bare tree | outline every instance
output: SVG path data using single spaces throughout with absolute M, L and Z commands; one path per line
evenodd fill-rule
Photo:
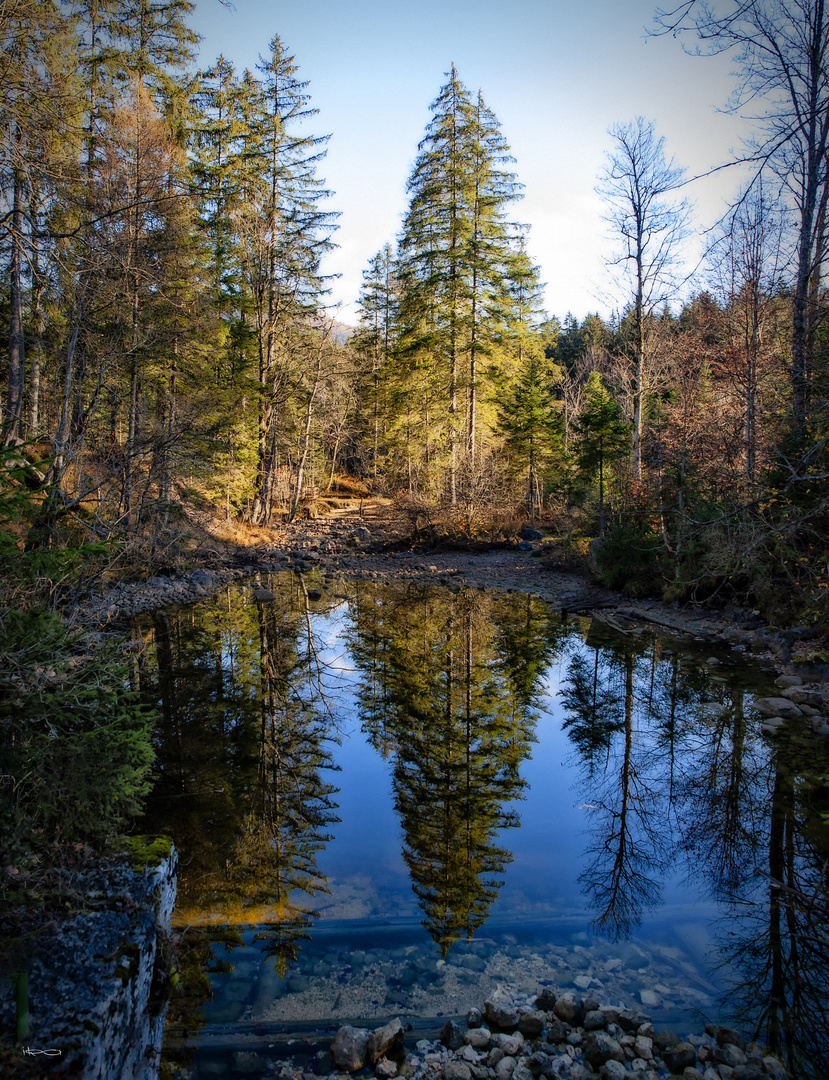
M 683 171 L 665 158 L 664 138 L 656 136 L 653 123 L 638 116 L 632 123 L 615 125 L 609 130 L 615 144 L 609 154 L 596 191 L 607 201 L 606 219 L 618 244 L 616 253 L 608 261 L 610 266 L 620 267 L 630 288 L 633 421 L 633 460 L 636 477 L 641 478 L 642 459 L 643 411 L 649 387 L 648 323 L 652 315 L 676 292 L 678 285 L 679 247 L 687 232 L 690 208 L 687 202 L 673 195 L 683 180 Z
M 729 104 L 732 111 L 752 110 L 758 130 L 744 158 L 757 164 L 756 179 L 765 172 L 776 176 L 781 194 L 794 210 L 796 223 L 795 276 L 792 292 L 793 315 L 791 380 L 792 398 L 792 425 L 795 436 L 805 435 L 810 416 L 820 284 L 825 259 L 829 153 L 829 7 L 824 0 L 732 0 L 716 9 L 698 0 L 685 0 L 671 11 L 657 11 L 657 32 L 691 32 L 699 38 L 708 54 L 734 52 L 738 82 Z

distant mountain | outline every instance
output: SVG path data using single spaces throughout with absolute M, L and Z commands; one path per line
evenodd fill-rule
M 350 338 L 356 331 L 354 327 L 335 321 L 331 327 L 331 337 L 337 344 L 342 345 L 346 344 Z

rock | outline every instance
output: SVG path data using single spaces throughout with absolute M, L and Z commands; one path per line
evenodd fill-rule
M 718 1026 L 715 1037 L 718 1045 L 723 1046 L 727 1044 L 731 1044 L 737 1046 L 740 1050 L 745 1051 L 746 1047 L 745 1040 L 739 1032 L 732 1028 L 725 1026 Z
M 398 1074 L 398 1067 L 396 1063 L 385 1058 L 381 1058 L 375 1065 L 374 1070 L 374 1075 L 380 1080 L 390 1080 Z
M 472 1073 L 470 1068 L 465 1062 L 450 1060 L 443 1066 L 443 1074 L 444 1080 L 472 1080 Z
M 540 1035 L 546 1023 L 546 1019 L 541 1011 L 536 1010 L 519 1016 L 519 1030 L 527 1037 L 534 1038 Z
M 556 1002 L 553 1010 L 556 1016 L 561 1020 L 573 1025 L 579 1025 L 583 1021 L 585 1013 L 583 1001 L 571 992 L 565 992 Z
M 756 1064 L 752 1063 L 748 1063 L 735 1066 L 731 1075 L 731 1080 L 766 1080 L 767 1075 L 764 1069 Z
M 719 1064 L 728 1066 L 732 1068 L 746 1063 L 746 1055 L 739 1047 L 731 1043 L 725 1043 L 714 1050 L 714 1060 Z
M 500 1061 L 504 1059 L 506 1055 L 500 1047 L 496 1046 L 491 1050 L 487 1056 L 486 1061 L 487 1066 L 491 1069 L 494 1069 Z
M 599 1010 L 591 1010 L 585 1014 L 583 1025 L 585 1031 L 603 1030 L 607 1028 L 608 1020 L 605 1014 Z
M 786 1070 L 784 1065 L 775 1057 L 771 1055 L 767 1055 L 763 1057 L 763 1064 L 767 1073 L 773 1076 L 782 1077 L 786 1077 Z
M 557 1019 L 552 1021 L 548 1025 L 548 1041 L 551 1043 L 560 1043 L 564 1041 L 570 1030 L 570 1024 Z
M 520 530 L 520 535 L 523 539 L 531 541 L 543 540 L 543 533 L 532 527 L 525 527 Z
M 513 1035 L 498 1035 L 498 1044 L 506 1056 L 516 1057 L 520 1055 L 524 1047 L 524 1038 L 520 1032 Z
M 615 1021 L 622 1030 L 628 1033 L 634 1033 L 638 1031 L 643 1024 L 649 1023 L 650 1019 L 648 1016 L 635 1010 L 628 1009 L 618 1010 L 617 1016 Z
M 330 1047 L 330 1056 L 335 1066 L 347 1073 L 355 1072 L 365 1065 L 370 1034 L 368 1029 L 357 1028 L 347 1025 L 339 1029 Z
M 602 1065 L 599 1072 L 600 1080 L 626 1080 L 627 1074 L 624 1064 L 614 1059 L 610 1059 Z
M 315 589 L 307 589 L 307 595 L 309 600 L 314 601 L 321 599 L 322 595 L 321 590 Z
M 535 1004 L 537 1009 L 548 1013 L 553 1011 L 556 1000 L 556 995 L 552 989 L 545 987 L 541 991 L 537 997 Z
M 662 1056 L 664 1063 L 672 1073 L 682 1074 L 685 1068 L 695 1066 L 697 1059 L 696 1050 L 692 1045 L 686 1042 L 679 1042 L 675 1047 L 663 1049 Z
M 536 1080 L 524 1062 L 518 1062 L 512 1074 L 512 1080 Z
M 621 1062 L 625 1060 L 624 1051 L 618 1042 L 604 1031 L 595 1031 L 587 1034 L 584 1041 L 584 1057 L 595 1070 L 611 1059 Z
M 485 1003 L 485 1016 L 490 1023 L 502 1029 L 514 1029 L 518 1023 L 518 1015 L 517 1010 L 510 997 L 499 987 Z
M 754 701 L 754 708 L 764 716 L 772 717 L 777 716 L 783 717 L 784 719 L 802 717 L 801 711 L 798 706 L 786 698 L 780 697 L 775 698 L 756 698 Z
M 471 1008 L 466 1015 L 466 1021 L 468 1028 L 472 1029 L 476 1028 L 480 1028 L 483 1022 L 483 1015 L 479 1009 L 475 1008 Z
M 679 1045 L 680 1041 L 676 1034 L 669 1030 L 665 1029 L 654 1036 L 653 1041 L 660 1051 L 673 1048 Z
M 695 1067 L 690 1066 L 685 1068 L 683 1075 L 683 1080 L 705 1080 L 704 1075 Z
M 764 723 L 760 725 L 760 733 L 765 736 L 774 738 L 780 733 L 780 729 L 783 723 L 782 717 L 772 717 Z
M 268 1066 L 264 1059 L 254 1052 L 239 1051 L 235 1051 L 232 1056 L 232 1062 L 234 1071 L 238 1073 L 249 1075 L 261 1075 L 268 1071 Z
M 653 1060 L 653 1041 L 651 1038 L 637 1034 L 634 1044 L 634 1049 L 637 1056 L 647 1061 Z
M 495 1073 L 498 1080 L 511 1080 L 512 1075 L 516 1065 L 515 1058 L 504 1056 L 495 1066 Z
M 523 552 L 533 552 L 533 545 L 528 541 L 521 541 L 518 545 L 518 549 Z
M 775 681 L 774 685 L 780 688 L 787 688 L 801 686 L 803 682 L 800 676 L 792 675 L 780 675 Z
M 464 1033 L 459 1024 L 452 1020 L 447 1020 L 442 1028 L 440 1035 L 440 1040 L 443 1046 L 453 1051 L 460 1049 L 464 1044 Z
M 552 1074 L 552 1064 L 548 1055 L 539 1051 L 534 1053 L 527 1059 L 526 1066 L 534 1078 L 542 1076 L 547 1077 Z
M 486 1027 L 478 1027 L 476 1028 L 471 1028 L 465 1032 L 463 1037 L 466 1044 L 476 1049 L 480 1050 L 487 1049 L 490 1043 L 491 1033 Z
M 384 1026 L 373 1031 L 370 1036 L 367 1047 L 367 1059 L 369 1064 L 373 1065 L 381 1059 L 391 1056 L 398 1057 L 403 1049 L 404 1035 L 403 1025 L 398 1017 Z

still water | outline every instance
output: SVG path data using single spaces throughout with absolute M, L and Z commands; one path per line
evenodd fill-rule
M 773 744 L 760 735 L 751 695 L 769 691 L 772 676 L 724 654 L 722 665 L 652 634 L 619 635 L 597 620 L 564 618 L 530 595 L 424 585 L 336 584 L 286 573 L 263 579 L 276 599 L 257 604 L 251 586 L 234 586 L 200 605 L 154 613 L 138 622 L 143 693 L 158 706 L 156 782 L 139 830 L 168 833 L 179 849 L 182 866 L 176 914 L 183 991 L 170 1003 L 167 1052 L 170 1068 L 197 1061 L 200 1075 L 229 1075 L 251 1038 L 277 1053 L 290 1035 L 311 1037 L 327 1025 L 398 1017 L 424 1031 L 476 1004 L 499 982 L 529 993 L 547 984 L 607 1003 L 633 1005 L 682 1033 L 711 1021 L 731 1022 L 787 1059 L 797 1076 L 828 1075 L 829 936 L 812 903 L 828 857 L 825 744 L 792 721 Z

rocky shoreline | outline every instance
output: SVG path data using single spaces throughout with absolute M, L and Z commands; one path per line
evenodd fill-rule
M 404 1028 L 399 1018 L 375 1030 L 345 1026 L 338 1030 L 329 1050 L 330 1064 L 319 1054 L 312 1075 L 334 1071 L 342 1075 L 372 1074 L 380 1080 L 540 1080 L 557 1077 L 565 1080 L 662 1080 L 669 1076 L 692 1080 L 764 1080 L 770 1076 L 782 1080 L 789 1074 L 778 1059 L 728 1026 L 708 1024 L 703 1034 L 681 1037 L 669 1030 L 656 1032 L 649 1017 L 635 1010 L 605 1004 L 567 992 L 558 995 L 548 987 L 530 997 L 516 998 L 500 988 L 479 1008 L 468 1011 L 465 1025 L 451 1019 L 444 1024 L 439 1040 L 420 1039 L 407 1053 Z M 286 1065 L 278 1075 L 297 1080 L 296 1070 Z

